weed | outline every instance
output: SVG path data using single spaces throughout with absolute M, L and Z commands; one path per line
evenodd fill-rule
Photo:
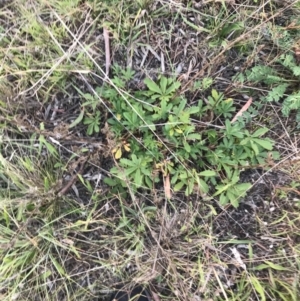
M 248 82 L 252 84 L 266 87 L 269 91 L 264 95 L 260 97 L 260 101 L 281 103 L 281 110 L 284 117 L 288 117 L 292 111 L 296 111 L 296 120 L 299 129 L 300 125 L 300 94 L 298 82 L 300 77 L 300 67 L 296 55 L 298 47 L 296 42 L 300 35 L 299 29 L 289 31 L 281 26 L 269 26 L 267 29 L 269 38 L 277 47 L 281 54 L 274 58 L 274 64 L 270 66 L 266 66 L 265 64 L 258 64 L 236 77 L 236 80 L 241 83 Z M 296 25 L 298 22 L 292 24 Z
M 269 130 L 262 127 L 251 133 L 245 128 L 245 124 L 240 122 L 231 123 L 228 118 L 232 117 L 235 110 L 232 99 L 226 99 L 223 94 L 212 89 L 205 106 L 203 100 L 199 99 L 196 105 L 189 106 L 186 98 L 176 94 L 181 84 L 174 79 L 161 76 L 157 83 L 150 79 L 145 79 L 146 90 L 137 92 L 133 97 L 128 96 L 125 101 L 108 86 L 104 87 L 102 95 L 109 99 L 113 114 L 120 117 L 109 119 L 109 123 L 117 139 L 122 139 L 128 130 L 132 136 L 125 141 L 132 153 L 128 158 L 122 158 L 121 146 L 114 150 L 115 158 L 121 158 L 118 166 L 114 167 L 110 172 L 119 178 L 123 187 L 127 181 L 131 182 L 135 189 L 142 187 L 153 188 L 159 181 L 155 168 L 168 158 L 168 168 L 164 171 L 169 174 L 175 191 L 179 191 L 184 187 L 186 195 L 190 195 L 194 190 L 199 190 L 202 195 L 207 194 L 212 183 L 218 183 L 216 195 L 220 195 L 220 200 L 223 205 L 229 202 L 236 207 L 238 206 L 238 199 L 245 194 L 250 184 L 238 184 L 239 178 L 239 170 L 247 165 L 263 164 L 268 154 L 273 148 L 273 142 L 267 138 L 260 138 Z M 208 115 L 212 115 L 217 120 L 226 124 L 218 130 L 207 127 L 199 131 L 196 123 L 191 120 L 206 119 Z M 112 81 L 123 89 L 133 73 L 128 70 L 123 71 L 115 68 L 116 74 Z M 116 182 L 109 179 L 107 183 L 116 186 Z M 206 170 L 206 166 L 211 166 L 213 170 Z M 165 144 L 169 145 L 169 152 L 165 148 Z M 143 140 L 143 145 L 139 144 L 139 139 Z

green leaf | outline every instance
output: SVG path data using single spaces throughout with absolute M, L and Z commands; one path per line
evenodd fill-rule
M 264 127 L 265 128 L 260 128 L 254 132 L 251 136 L 256 138 L 261 136 L 268 132 L 269 130 L 268 128 Z
M 219 99 L 219 95 L 217 91 L 214 89 L 213 88 L 211 94 L 214 100 L 217 101 Z
M 228 204 L 228 198 L 227 198 L 225 193 L 222 193 L 220 196 L 219 201 L 221 205 L 225 205 Z
M 300 76 L 300 66 L 293 66 L 292 70 L 294 75 L 296 76 Z
M 178 182 L 174 187 L 174 191 L 180 191 L 185 184 L 184 182 Z
M 116 181 L 117 180 L 107 177 L 104 178 L 104 183 L 105 183 L 110 186 L 115 186 L 119 183 Z
M 125 175 L 128 176 L 136 172 L 137 169 L 138 171 L 138 169 L 135 165 L 134 167 L 130 167 L 125 169 Z
M 213 83 L 213 79 L 211 78 L 203 78 L 202 83 L 203 90 L 205 90 L 209 88 L 212 84 Z
M 250 140 L 251 147 L 253 150 L 256 156 L 259 154 L 259 150 L 258 147 L 254 142 L 254 140 Z
M 132 161 L 128 159 L 124 158 L 120 159 L 120 163 L 122 163 L 122 166 L 126 165 L 124 166 L 129 166 L 136 167 L 136 164 Z
M 166 91 L 165 94 L 168 95 L 169 95 L 176 91 L 181 85 L 181 83 L 177 81 L 176 81 L 172 83 Z
M 203 32 L 202 31 L 204 32 L 211 33 L 211 31 L 201 26 L 199 26 L 195 24 L 194 23 L 189 21 L 182 15 L 182 17 L 181 15 L 183 21 L 192 28 L 199 32 Z
M 193 134 L 189 134 L 186 136 L 186 140 L 201 140 L 201 138 L 202 138 L 200 134 L 196 133 L 191 133 Z
M 264 140 L 256 138 L 254 139 L 255 143 L 259 144 L 259 145 L 268 150 L 272 150 L 273 148 L 273 142 L 272 142 L 268 140 Z
M 253 276 L 250 276 L 250 279 L 251 283 L 255 289 L 259 294 L 261 298 L 259 299 L 262 301 L 266 301 L 266 297 L 264 293 L 264 289 L 257 278 Z
M 78 116 L 69 126 L 69 128 L 72 128 L 79 124 L 83 119 L 84 115 L 84 111 L 82 108 Z
M 275 270 L 283 271 L 286 270 L 290 270 L 287 268 L 283 267 L 280 265 L 275 264 L 269 261 L 264 261 L 267 263 L 259 265 L 253 268 L 253 270 L 261 270 L 271 268 Z
M 209 187 L 206 182 L 202 179 L 199 179 L 199 183 L 198 184 L 201 191 L 201 192 L 206 193 L 209 191 Z
M 237 196 L 230 191 L 227 191 L 227 197 L 230 201 L 230 202 L 234 208 L 237 208 L 239 204 L 238 199 L 239 199 L 238 196 Z
M 191 106 L 193 107 L 189 107 L 187 110 L 187 111 L 190 115 L 195 114 L 199 112 L 200 112 L 200 108 L 195 106 Z
M 163 95 L 164 93 L 165 95 L 167 86 L 168 81 L 166 77 L 162 76 L 160 80 L 160 87 Z
M 39 140 L 47 149 L 52 155 L 56 156 L 58 155 L 57 151 L 50 143 L 46 141 L 45 137 L 42 134 L 39 138 Z
M 93 124 L 91 124 L 93 123 L 89 124 L 87 131 L 87 133 L 88 135 L 92 135 L 93 133 Z
M 217 175 L 215 171 L 211 170 L 206 170 L 201 172 L 200 171 L 199 176 L 212 177 Z
M 51 260 L 57 271 L 61 276 L 65 276 L 66 274 L 65 270 L 63 268 L 54 257 L 50 254 L 50 256 Z
M 191 148 L 189 144 L 184 141 L 183 144 L 185 150 L 189 153 L 191 152 Z
M 148 89 L 161 95 L 162 93 L 162 92 L 160 88 L 154 81 L 149 78 L 146 78 L 144 81 L 145 84 L 147 85 Z
M 217 189 L 218 189 L 214 194 L 213 196 L 216 196 L 222 193 L 228 189 L 228 188 L 232 186 L 232 183 L 229 183 L 225 185 L 221 184 L 223 185 L 217 185 Z
M 279 101 L 281 97 L 283 97 L 286 90 L 288 86 L 288 84 L 284 83 L 285 84 L 281 84 L 273 88 L 264 99 L 267 101 Z
M 142 184 L 143 176 L 141 174 L 140 169 L 137 169 L 134 177 L 134 181 L 137 187 L 140 187 Z
M 241 197 L 243 192 L 244 193 L 253 186 L 252 185 L 251 183 L 239 183 L 241 184 L 236 184 L 234 187 L 236 191 L 236 192 L 240 194 Z

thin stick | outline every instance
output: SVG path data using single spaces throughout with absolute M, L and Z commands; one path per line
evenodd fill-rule
M 109 33 L 106 27 L 103 27 L 103 34 L 105 45 L 105 60 L 106 66 L 105 64 L 106 69 L 105 74 L 106 78 L 108 78 L 111 61 L 110 52 L 109 34 Z

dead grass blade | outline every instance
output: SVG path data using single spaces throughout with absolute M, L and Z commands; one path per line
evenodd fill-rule
M 242 116 L 243 112 L 247 111 L 247 110 L 250 106 L 252 102 L 252 98 L 250 97 L 246 103 L 238 112 L 231 121 L 231 123 L 235 122 L 238 118 L 238 117 Z
M 111 62 L 110 49 L 109 36 L 109 32 L 106 27 L 103 27 L 103 34 L 105 45 L 105 64 L 106 69 L 105 71 L 106 79 L 108 76 Z
M 165 196 L 169 199 L 171 199 L 172 196 L 170 184 L 170 178 L 169 174 L 167 174 L 164 181 L 164 186 Z

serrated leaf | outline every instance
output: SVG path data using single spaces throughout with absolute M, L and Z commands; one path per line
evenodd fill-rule
M 241 184 L 237 184 L 233 187 L 236 189 L 237 193 L 241 193 L 240 194 L 245 192 L 249 189 L 251 188 L 252 184 L 250 183 L 239 183 Z
M 300 67 L 298 66 L 294 66 L 292 69 L 294 75 L 296 76 L 300 76 Z
M 256 138 L 261 136 L 268 132 L 269 130 L 268 128 L 264 127 L 265 128 L 261 128 L 255 131 L 251 136 Z
M 180 128 L 175 128 L 175 131 L 180 134 L 184 133 L 183 132 Z
M 267 101 L 279 101 L 281 97 L 283 97 L 286 90 L 288 86 L 288 84 L 284 83 L 285 84 L 281 84 L 273 88 L 264 99 Z
M 202 82 L 202 86 L 204 90 L 208 89 L 212 84 L 213 83 L 213 79 L 211 78 L 203 78 Z
M 144 81 L 144 82 L 147 86 L 149 90 L 157 93 L 160 95 L 162 94 L 162 92 L 160 88 L 154 81 L 149 78 L 146 78 Z
M 255 143 L 256 143 L 263 147 L 264 149 L 271 150 L 273 149 L 273 142 L 266 140 L 264 140 L 256 138 L 254 139 Z
M 184 141 L 183 144 L 185 150 L 189 153 L 191 152 L 191 148 L 189 144 Z
M 147 168 L 142 167 L 141 170 L 144 175 L 151 176 L 151 171 Z
M 187 110 L 189 114 L 195 114 L 199 112 L 200 110 L 200 108 L 195 106 L 191 106 L 193 107 L 188 108 L 188 110 Z
M 178 182 L 174 187 L 174 191 L 180 191 L 185 184 L 184 182 Z
M 228 204 L 228 199 L 225 194 L 226 193 L 222 193 L 219 198 L 219 201 L 221 205 L 225 205 Z
M 169 95 L 171 94 L 178 89 L 181 85 L 181 83 L 177 81 L 176 81 L 172 83 L 166 91 L 166 93 L 164 94 Z
M 235 208 L 237 208 L 239 204 L 238 199 L 239 198 L 230 191 L 227 191 L 227 197 L 230 201 L 231 205 Z
M 199 187 L 200 186 L 199 188 L 201 192 L 206 193 L 209 191 L 209 187 L 206 182 L 202 179 L 199 179 L 199 185 L 200 183 Z
M 257 155 L 259 154 L 259 150 L 257 146 L 254 142 L 253 140 L 250 140 L 251 147 L 253 150 L 256 156 Z
M 213 196 L 216 196 L 222 193 L 228 189 L 232 184 L 233 183 L 228 183 L 230 184 L 222 185 L 218 185 L 217 188 L 218 189 L 214 194 Z
M 212 177 L 217 175 L 215 171 L 211 170 L 206 170 L 201 172 L 200 171 L 199 176 Z

